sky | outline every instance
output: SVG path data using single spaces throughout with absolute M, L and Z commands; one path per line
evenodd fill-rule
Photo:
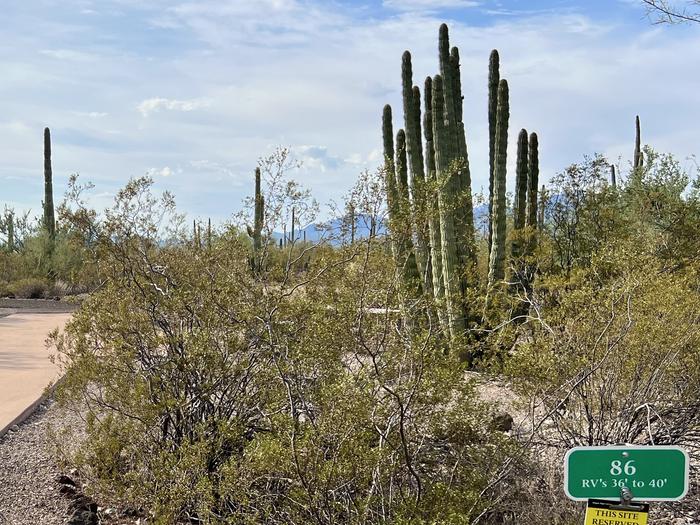
M 488 186 L 487 72 L 490 49 L 500 50 L 501 76 L 508 79 L 511 97 L 509 186 L 513 188 L 516 133 L 523 127 L 539 134 L 541 177 L 545 181 L 585 154 L 601 153 L 627 167 L 633 152 L 635 114 L 641 117 L 643 143 L 678 156 L 690 168 L 700 146 L 697 140 L 700 112 L 700 26 L 654 26 L 636 0 L 28 0 L 3 2 L 0 20 L 0 203 L 39 214 L 43 190 L 43 127 L 51 127 L 55 200 L 60 201 L 70 173 L 95 184 L 89 202 L 101 210 L 130 178 L 150 173 L 158 189 L 173 192 L 180 210 L 190 216 L 222 222 L 240 209 L 243 198 L 253 192 L 253 171 L 258 158 L 268 155 L 278 146 L 290 146 L 303 165 L 294 175 L 321 202 L 340 201 L 363 169 L 374 170 L 381 162 L 381 112 L 387 102 L 394 108 L 394 129 L 401 127 L 401 54 L 407 48 L 413 55 L 414 82 L 422 87 L 425 76 L 436 74 L 438 25 L 448 23 L 452 45 L 460 47 L 466 133 L 475 193 Z

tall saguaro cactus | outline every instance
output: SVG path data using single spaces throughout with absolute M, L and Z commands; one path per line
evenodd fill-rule
M 55 237 L 55 220 L 53 194 L 52 177 L 51 150 L 51 140 L 50 131 L 47 126 L 44 130 L 44 192 L 43 215 L 44 227 L 52 241 Z
M 635 170 L 642 167 L 643 163 L 643 158 L 641 150 L 641 131 L 640 120 L 639 116 L 636 116 L 635 127 L 636 132 L 635 135 L 635 144 L 633 166 Z
M 490 287 L 504 279 L 505 275 L 505 247 L 506 225 L 506 173 L 509 107 L 509 94 L 508 83 L 504 78 L 499 81 L 497 123 L 496 130 L 494 187 L 492 223 L 494 227 L 490 256 L 488 280 Z
M 492 222 L 493 204 L 492 199 L 494 184 L 495 154 L 496 126 L 498 103 L 498 88 L 500 79 L 499 64 L 499 52 L 495 49 L 491 51 L 489 62 L 488 87 L 488 112 L 489 134 L 489 193 L 488 212 L 489 216 L 488 227 L 488 236 L 487 240 L 488 252 L 490 254 L 492 240 L 493 228 Z
M 264 221 L 264 198 L 261 191 L 261 175 L 260 168 L 256 166 L 255 173 L 255 184 L 254 207 L 254 221 L 253 228 L 248 228 L 248 232 L 253 241 L 253 252 L 252 265 L 254 273 L 260 271 L 262 267 L 262 233 Z

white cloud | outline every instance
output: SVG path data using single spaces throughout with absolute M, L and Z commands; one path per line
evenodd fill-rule
M 172 176 L 173 172 L 171 168 L 166 166 L 162 168 L 152 168 L 147 171 L 147 175 L 154 177 L 167 177 Z
M 177 100 L 158 97 L 154 97 L 142 101 L 137 107 L 138 111 L 145 117 L 162 110 L 190 112 L 202 108 L 208 107 L 211 103 L 208 99 Z
M 451 9 L 460 8 L 465 8 L 476 7 L 482 4 L 482 1 L 470 0 L 383 0 L 383 6 L 390 8 L 404 11 L 423 10 Z

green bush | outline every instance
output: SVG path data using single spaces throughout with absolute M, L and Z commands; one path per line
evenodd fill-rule
M 25 278 L 7 284 L 7 289 L 8 295 L 15 298 L 26 299 L 39 299 L 46 298 L 48 293 L 49 287 L 46 281 L 36 278 Z
M 175 523 L 192 519 L 205 523 L 254 524 L 350 523 L 463 524 L 490 510 L 496 499 L 510 501 L 515 495 L 513 472 L 524 452 L 504 433 L 489 429 L 493 410 L 480 400 L 457 357 L 446 355 L 433 327 L 414 327 L 401 322 L 396 313 L 369 313 L 365 307 L 380 298 L 395 311 L 398 295 L 391 256 L 376 242 L 357 244 L 340 249 L 321 249 L 308 260 L 308 269 L 300 273 L 294 260 L 280 261 L 253 278 L 249 265 L 249 248 L 238 241 L 236 232 L 224 233 L 209 250 L 154 242 L 155 225 L 148 218 L 166 216 L 171 204 L 157 205 L 145 181 L 131 181 L 101 234 L 99 240 L 106 285 L 87 300 L 69 324 L 64 335 L 53 338 L 67 373 L 58 391 L 61 400 L 88 399 L 87 437 L 71 460 L 96 492 L 151 510 L 156 523 Z M 131 199 L 151 203 L 151 208 L 130 206 Z

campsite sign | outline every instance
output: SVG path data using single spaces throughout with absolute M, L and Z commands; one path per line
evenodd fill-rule
M 689 461 L 687 453 L 681 448 L 673 446 L 598 446 L 596 447 L 577 447 L 568 451 L 564 460 L 564 486 L 566 494 L 570 499 L 577 500 L 598 499 L 619 501 L 622 489 L 629 490 L 634 501 L 670 501 L 682 499 L 688 491 L 689 469 Z

